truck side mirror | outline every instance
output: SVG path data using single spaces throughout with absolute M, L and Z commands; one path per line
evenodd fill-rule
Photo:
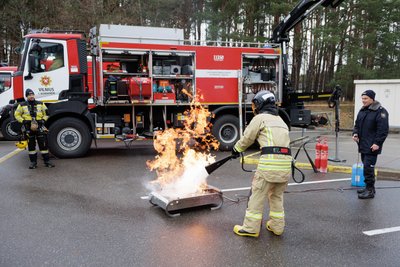
M 28 75 L 24 76 L 24 80 L 29 80 L 33 78 L 32 73 L 31 75 L 33 67 L 35 64 L 35 56 L 31 54 L 29 54 L 28 59 L 28 73 L 29 71 Z

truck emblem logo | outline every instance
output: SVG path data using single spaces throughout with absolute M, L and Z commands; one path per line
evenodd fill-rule
M 46 76 L 42 76 L 40 80 L 41 85 L 46 87 L 50 86 L 52 81 L 50 77 L 45 75 Z
M 224 61 L 224 55 L 215 55 L 213 56 L 214 60 L 215 61 Z

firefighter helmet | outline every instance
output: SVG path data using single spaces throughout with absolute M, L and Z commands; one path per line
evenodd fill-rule
M 262 90 L 257 93 L 252 100 L 252 103 L 254 103 L 255 109 L 257 113 L 261 111 L 265 106 L 275 106 L 276 102 L 275 95 L 271 92 L 267 90 Z
M 28 143 L 26 140 L 21 141 L 17 142 L 14 144 L 18 147 L 17 148 L 21 149 L 25 149 L 27 147 Z

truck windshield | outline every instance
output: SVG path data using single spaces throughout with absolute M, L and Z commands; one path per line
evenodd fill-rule
M 0 94 L 10 89 L 11 87 L 11 73 L 0 73 Z

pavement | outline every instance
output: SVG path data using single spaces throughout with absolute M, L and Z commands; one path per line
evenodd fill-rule
M 397 181 L 380 180 L 375 198 L 367 200 L 358 200 L 356 188 L 350 186 L 349 175 L 340 173 L 315 173 L 311 170 L 303 170 L 307 181 L 301 184 L 290 181 L 285 197 L 286 226 L 284 235 L 278 237 L 265 230 L 265 217 L 259 239 L 239 237 L 232 232 L 233 225 L 242 223 L 247 205 L 247 199 L 253 174 L 242 170 L 238 159 L 229 161 L 209 176 L 207 182 L 223 192 L 224 204 L 220 209 L 211 210 L 207 208 L 182 211 L 181 216 L 171 218 L 159 207 L 151 205 L 147 197 L 151 189 L 146 185 L 157 176 L 146 167 L 146 162 L 156 156 L 151 141 L 137 141 L 128 149 L 124 143 L 111 140 L 99 140 L 97 148 L 93 145 L 87 157 L 76 159 L 54 159 L 55 168 L 45 168 L 41 159 L 36 170 L 28 169 L 28 152 L 15 149 L 14 142 L 0 141 L 0 266 L 100 266 L 195 266 L 399 266 L 400 236 L 400 204 L 398 197 L 400 185 Z M 357 161 L 357 154 L 349 133 L 344 132 L 339 135 L 339 158 L 344 158 L 343 169 Z M 390 160 L 397 162 L 393 152 L 399 145 L 399 135 L 390 135 L 378 162 L 380 169 L 390 165 Z M 308 130 L 304 132 L 292 130 L 292 138 L 321 135 L 329 137 L 330 153 L 334 157 L 334 134 Z M 301 150 L 298 157 L 300 163 L 307 163 L 305 152 Z M 309 143 L 306 148 L 313 158 L 315 143 Z M 231 154 L 227 152 L 214 152 L 219 160 Z M 258 149 L 252 149 L 246 154 L 254 153 Z M 300 145 L 292 145 L 295 152 Z
M 351 173 L 352 171 L 352 165 L 356 163 L 361 163 L 361 157 L 357 150 L 357 144 L 352 140 L 351 131 L 341 131 L 336 135 L 335 131 L 313 130 L 306 129 L 304 130 L 291 130 L 291 139 L 294 144 L 292 146 L 292 154 L 295 154 L 300 149 L 297 159 L 297 165 L 302 168 L 312 169 L 311 165 L 304 150 L 301 146 L 305 141 L 310 140 L 304 147 L 313 161 L 315 158 L 315 138 L 319 135 L 322 139 L 327 138 L 329 148 L 328 153 L 328 172 Z M 391 131 L 388 136 L 383 145 L 382 154 L 379 155 L 376 166 L 377 175 L 377 179 L 394 180 L 400 180 L 400 134 L 396 131 Z

